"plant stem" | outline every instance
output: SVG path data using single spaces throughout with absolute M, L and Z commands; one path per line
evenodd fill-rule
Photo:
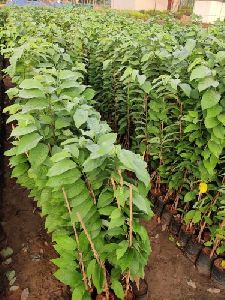
M 77 212 L 77 216 L 79 221 L 80 222 L 82 227 L 89 242 L 93 253 L 95 258 L 99 265 L 103 270 L 105 282 L 105 285 L 106 299 L 109 300 L 109 288 L 107 280 L 106 268 L 105 267 L 104 262 L 102 262 L 99 256 L 97 251 L 96 250 L 93 242 L 83 221 L 79 212 Z
M 74 223 L 72 223 L 73 230 L 74 232 L 77 245 L 78 249 L 79 260 L 79 264 L 81 269 L 82 275 L 86 290 L 89 291 L 89 289 L 87 277 L 85 272 L 85 268 L 84 266 L 82 252 L 80 250 L 79 244 L 79 240 L 76 228 Z M 65 202 L 66 202 L 66 206 L 70 216 L 70 220 L 71 218 L 71 210 L 67 195 L 65 191 L 64 186 L 62 189 Z
M 114 192 L 116 191 L 116 186 L 115 181 L 113 177 L 111 177 L 111 182 Z M 120 210 L 120 199 L 117 197 L 116 196 L 117 205 Z
M 133 236 L 132 231 L 133 233 L 133 208 L 132 204 L 133 198 L 132 200 L 133 196 L 133 186 L 134 185 L 130 184 L 129 189 L 130 193 L 129 194 L 129 205 L 130 211 L 129 226 L 129 247 L 132 247 L 132 242 Z

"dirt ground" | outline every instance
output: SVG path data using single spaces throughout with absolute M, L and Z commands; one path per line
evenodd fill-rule
M 225 289 L 218 286 L 209 279 L 204 276 L 199 274 L 192 262 L 189 261 L 187 257 L 185 257 L 181 250 L 176 247 L 176 241 L 171 241 L 171 235 L 167 232 L 162 230 L 163 226 L 157 222 L 155 217 L 147 226 L 150 234 L 152 245 L 152 251 L 146 271 L 146 275 L 150 292 L 149 300 L 204 300 L 225 299 Z
M 4 248 L 8 246 L 13 249 L 12 263 L 8 265 L 1 265 L 1 271 L 2 277 L 0 296 L 0 300 L 20 300 L 22 291 L 26 290 L 28 297 L 23 299 L 34 300 L 66 300 L 70 298 L 68 289 L 62 284 L 55 279 L 53 275 L 55 268 L 49 260 L 56 256 L 49 237 L 44 230 L 43 221 L 40 217 L 39 213 L 31 199 L 27 197 L 27 192 L 16 184 L 13 180 L 9 178 L 10 172 L 9 168 L 5 165 L 5 183 L 3 192 L 4 198 L 2 208 L 3 214 L 2 223 L 6 236 L 0 247 Z M 225 299 L 225 291 L 220 289 L 211 281 L 200 275 L 194 267 L 176 246 L 174 241 L 169 241 L 169 235 L 166 231 L 162 231 L 162 224 L 158 224 L 155 217 L 147 226 L 151 237 L 153 251 L 146 269 L 146 274 L 150 292 L 149 300 L 169 300 L 194 299 L 198 300 Z M 17 291 L 9 292 L 9 287 L 8 282 L 4 277 L 4 273 L 9 270 L 15 270 L 16 276 L 16 282 L 12 285 L 20 287 Z

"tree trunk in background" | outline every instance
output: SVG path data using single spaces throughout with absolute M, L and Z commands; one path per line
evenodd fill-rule
M 173 6 L 173 0 L 168 0 L 168 3 L 167 10 L 171 11 L 171 10 Z

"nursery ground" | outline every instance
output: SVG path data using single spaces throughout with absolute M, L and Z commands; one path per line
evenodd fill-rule
M 2 206 L 2 223 L 5 234 L 5 239 L 0 243 L 0 248 L 11 247 L 13 250 L 12 263 L 8 265 L 1 265 L 0 282 L 0 300 L 20 300 L 22 291 L 24 291 L 25 299 L 32 300 L 66 300 L 70 299 L 68 289 L 55 279 L 52 275 L 55 269 L 53 265 L 49 260 L 57 256 L 50 242 L 50 238 L 45 232 L 43 222 L 36 208 L 32 199 L 28 198 L 28 193 L 16 184 L 14 180 L 10 178 L 10 171 L 5 161 L 5 180 L 3 193 L 4 199 Z M 200 275 L 194 267 L 176 246 L 169 236 L 168 232 L 162 230 L 162 224 L 157 223 L 156 217 L 151 222 L 146 224 L 151 237 L 153 251 L 146 269 L 147 279 L 150 290 L 150 300 L 166 300 L 199 299 L 197 300 L 225 299 L 225 291 L 218 287 L 211 281 Z M 4 277 L 4 273 L 9 270 L 15 270 L 16 276 L 16 281 L 13 285 L 19 287 L 17 291 L 9 292 L 8 282 Z

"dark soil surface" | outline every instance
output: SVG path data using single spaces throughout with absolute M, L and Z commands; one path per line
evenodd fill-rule
M 150 300 L 202 300 L 225 299 L 225 287 L 218 286 L 210 279 L 202 275 L 200 275 L 195 267 L 176 245 L 176 240 L 172 241 L 173 239 L 171 235 L 166 231 L 163 225 L 158 223 L 155 217 L 150 223 L 146 225 L 150 233 L 153 249 L 146 272 L 146 277 L 150 291 Z

